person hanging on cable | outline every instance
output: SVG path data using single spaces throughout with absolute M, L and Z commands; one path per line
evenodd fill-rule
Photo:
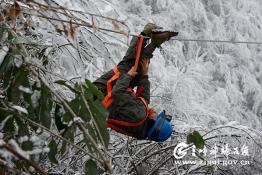
M 171 135 L 173 130 L 170 123 L 171 116 L 165 114 L 165 111 L 158 113 L 148 106 L 150 99 L 150 83 L 148 79 L 148 69 L 150 60 L 153 56 L 154 50 L 164 42 L 177 35 L 177 32 L 160 31 L 161 27 L 158 26 L 152 23 L 148 23 L 144 28 L 139 37 L 133 37 L 129 47 L 122 61 L 114 68 L 100 77 L 95 81 L 93 83 L 98 89 L 102 91 L 105 97 L 102 103 L 109 111 L 109 115 L 107 121 L 107 126 L 120 133 L 134 137 L 138 139 L 147 139 L 159 142 L 167 140 Z M 136 92 L 133 91 L 136 86 L 137 88 Z

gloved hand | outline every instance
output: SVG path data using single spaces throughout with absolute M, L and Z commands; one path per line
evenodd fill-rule
M 150 59 L 146 58 L 145 58 L 141 60 L 142 72 L 143 75 L 148 75 L 148 72 Z
M 152 31 L 152 30 L 157 29 L 161 29 L 161 27 L 156 25 L 157 24 L 151 23 L 147 23 L 149 24 L 146 24 L 142 33 L 143 34 L 148 37 L 151 37 Z

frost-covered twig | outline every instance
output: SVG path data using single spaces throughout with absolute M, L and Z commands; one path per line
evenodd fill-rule
M 204 134 L 203 137 L 212 132 L 220 129 L 227 128 L 232 128 L 238 130 L 240 130 L 244 132 L 249 136 L 250 136 L 250 137 L 254 142 L 255 143 L 261 148 L 262 148 L 262 146 L 256 141 L 257 140 L 253 138 L 250 134 L 250 133 L 245 130 L 241 128 L 234 127 L 234 126 L 227 125 L 225 126 L 221 126 L 213 129 Z
M 38 171 L 38 172 L 42 174 L 47 175 L 47 173 L 32 161 L 28 159 L 15 150 L 11 145 L 7 144 L 4 144 L 0 146 L 0 147 L 4 148 L 10 152 L 18 158 L 24 161 L 30 166 L 34 167 L 34 169 Z
M 60 18 L 49 17 L 42 15 L 33 14 L 25 12 L 22 12 L 25 14 L 35 16 L 40 18 L 44 18 L 49 20 L 58 21 L 66 23 L 73 24 L 79 26 L 84 26 L 89 28 L 93 28 L 93 26 L 89 23 L 85 22 L 83 25 L 83 23 L 73 22 L 70 20 L 71 21 L 67 20 L 59 19 Z M 127 33 L 123 31 L 118 31 L 105 28 L 99 27 L 97 27 L 97 29 L 105 31 L 119 34 L 126 35 L 127 35 Z
M 15 174 L 21 174 L 21 171 L 19 171 L 13 167 L 8 164 L 9 163 L 5 161 L 4 158 L 3 159 L 0 155 L 0 168 L 1 166 L 0 174 L 4 172 L 3 171 L 6 173 Z
M 112 18 L 105 16 L 101 15 L 88 12 L 78 11 L 80 10 L 69 9 L 57 4 L 60 7 L 56 7 L 48 5 L 42 4 L 38 2 L 33 1 L 35 2 L 32 3 L 39 5 L 40 7 L 44 7 L 46 9 L 51 10 L 55 12 L 59 12 L 56 10 L 61 10 L 73 12 L 83 14 L 87 14 L 91 16 L 94 16 L 103 18 L 109 20 L 115 21 L 120 23 L 128 28 L 128 27 L 125 23 L 125 22 L 118 20 L 114 18 Z
M 46 131 L 53 136 L 58 138 L 64 141 L 68 144 L 77 149 L 80 150 L 95 160 L 99 161 L 99 159 L 98 159 L 94 156 L 79 146 L 66 139 L 59 135 L 55 133 L 49 129 L 42 125 L 38 123 L 33 121 L 27 117 L 24 117 L 22 114 L 18 113 L 17 113 L 19 117 L 23 118 L 23 119 L 31 124 L 40 128 Z M 10 111 L 14 112 L 11 108 L 7 108 L 9 107 L 5 104 L 6 108 L 0 108 L 2 110 L 6 111 Z
M 111 167 L 109 164 L 109 161 L 105 158 L 103 153 L 101 151 L 97 146 L 94 140 L 83 125 L 82 123 L 77 120 L 75 121 L 79 128 L 83 133 L 86 138 L 91 141 L 92 144 L 94 148 L 98 151 L 102 158 L 107 168 L 110 173 L 112 172 Z M 44 83 L 44 84 L 62 103 L 72 116 L 75 119 L 79 117 L 74 113 L 74 111 L 72 109 L 64 99 L 50 87 L 48 83 L 40 76 L 39 77 L 42 83 Z M 38 74 L 35 70 L 31 68 L 32 73 L 36 76 L 38 76 Z M 99 161 L 100 163 L 102 162 L 100 161 Z
M 151 175 L 155 173 L 159 168 L 163 166 L 163 164 L 164 164 L 168 161 L 173 158 L 173 155 L 172 155 L 168 157 L 163 161 L 164 162 L 159 163 L 154 167 L 153 168 L 147 175 Z
M 88 132 L 86 128 L 84 126 L 82 122 L 78 120 L 74 120 L 74 121 L 79 128 L 83 133 L 85 138 L 90 141 L 93 147 L 100 155 L 103 161 L 96 159 L 100 164 L 105 165 L 106 170 L 107 170 L 111 175 L 112 171 L 110 163 L 101 150 L 99 149 L 94 140 Z M 73 110 L 65 100 L 52 88 L 50 86 L 44 78 L 38 74 L 36 70 L 31 66 L 28 67 L 28 68 L 32 73 L 34 76 L 38 77 L 43 84 L 50 90 L 52 94 L 57 97 L 57 98 L 69 112 L 71 115 L 73 119 L 78 119 L 78 117 Z M 26 58 L 29 58 L 30 56 L 27 51 L 25 47 L 22 45 L 20 45 L 21 48 Z M 14 37 L 17 34 L 12 30 L 10 30 L 10 31 Z M 26 65 L 28 61 L 26 59 L 25 61 Z
M 133 166 L 135 170 L 138 175 L 142 173 L 139 172 L 139 170 L 134 162 L 132 157 L 131 156 L 130 150 L 129 147 L 129 138 L 127 141 L 127 146 L 126 144 L 127 148 L 127 152 L 129 157 L 128 161 L 129 160 L 132 166 Z

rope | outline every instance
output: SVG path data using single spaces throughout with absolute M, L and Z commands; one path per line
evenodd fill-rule
M 261 45 L 262 43 L 262 41 L 243 41 L 225 40 L 220 40 L 202 39 L 195 39 L 177 38 L 173 38 L 169 40 L 172 40 L 190 42 L 201 42 L 218 43 L 223 43 L 240 44 L 252 44 Z M 59 19 L 57 18 L 49 17 L 41 15 L 32 14 L 30 13 L 24 12 L 22 13 L 34 16 L 51 20 L 56 21 L 57 21 L 74 24 L 80 26 L 84 26 L 90 28 L 94 28 L 94 26 L 93 25 L 88 23 L 84 24 L 66 20 Z M 128 36 L 139 37 L 139 35 L 134 34 L 127 32 L 123 31 L 119 31 L 105 28 L 97 27 L 95 27 L 96 29 L 108 32 L 116 33 Z M 151 38 L 146 36 L 143 38 Z

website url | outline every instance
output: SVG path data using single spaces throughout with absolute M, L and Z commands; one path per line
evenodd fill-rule
M 196 164 L 203 165 L 221 165 L 225 166 L 232 165 L 237 165 L 237 164 L 245 166 L 246 165 L 250 165 L 250 161 L 248 160 L 219 160 L 206 161 L 188 160 L 176 160 L 173 162 L 177 165 L 198 165 Z

